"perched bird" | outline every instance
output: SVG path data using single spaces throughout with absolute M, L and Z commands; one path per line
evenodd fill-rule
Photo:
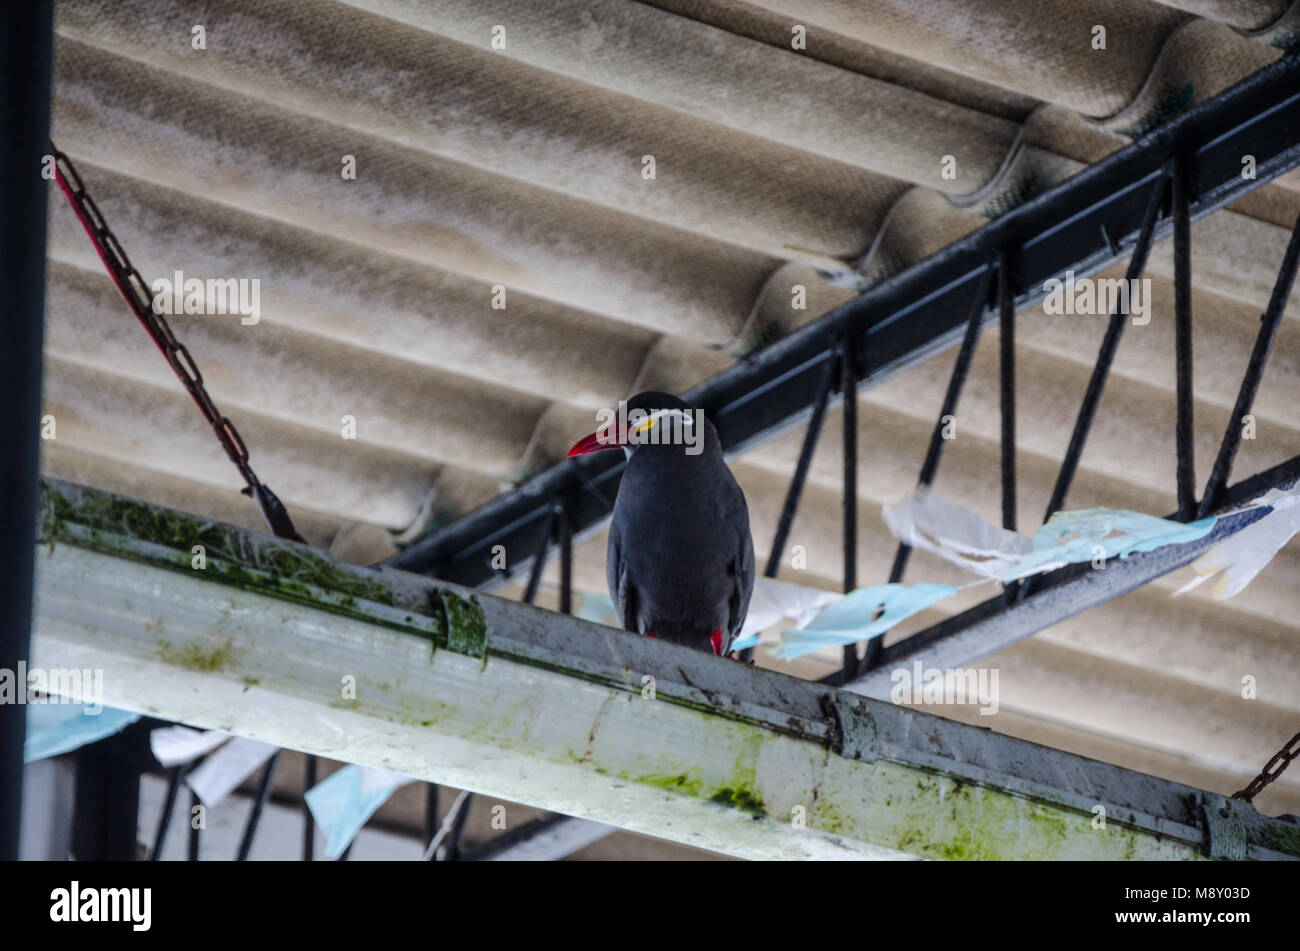
M 610 594 L 625 629 L 725 656 L 742 629 L 754 584 L 755 564 L 746 502 L 742 491 L 725 462 L 717 432 L 703 414 L 671 394 L 649 391 L 631 398 L 599 431 L 573 445 L 569 457 L 621 447 L 629 457 L 614 506 L 607 550 L 607 578 Z

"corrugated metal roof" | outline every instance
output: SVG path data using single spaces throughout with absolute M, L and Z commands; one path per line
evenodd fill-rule
M 828 258 L 855 263 L 870 281 L 891 275 L 1129 141 L 1125 137 L 1214 94 L 1281 55 L 1274 46 L 1299 33 L 1288 0 L 1128 0 L 943 3 L 938 0 L 582 0 L 534 4 L 479 0 L 184 3 L 164 0 L 65 0 L 59 3 L 54 132 L 144 277 L 260 278 L 261 322 L 214 316 L 172 317 L 222 410 L 236 421 L 257 466 L 311 541 L 363 562 L 391 552 L 391 537 L 459 516 L 557 458 L 603 408 L 643 388 L 684 390 L 852 296 L 818 276 Z M 1002 713 L 984 718 L 966 708 L 936 711 L 1229 794 L 1256 772 L 1300 720 L 1300 547 L 1293 543 L 1243 594 L 1223 603 L 1196 592 L 1171 601 L 1178 575 L 1063 623 L 998 655 Z M 247 525 L 259 520 L 214 439 L 117 297 L 75 218 L 52 194 L 46 399 L 58 436 L 42 445 L 47 473 Z M 1197 472 L 1208 472 L 1300 201 L 1300 174 L 1291 173 L 1193 227 Z M 1126 333 L 1069 505 L 1106 505 L 1162 514 L 1174 507 L 1173 269 L 1168 242 L 1151 253 L 1152 322 Z M 1103 330 L 1103 320 L 1030 311 L 1017 321 L 1020 525 L 1039 524 Z M 894 549 L 877 509 L 912 488 L 954 356 L 948 353 L 861 395 L 859 580 L 885 580 Z M 936 487 L 998 521 L 997 330 L 982 339 Z M 1294 295 L 1256 404 L 1257 438 L 1244 442 L 1235 471 L 1242 476 L 1299 454 L 1300 328 Z M 829 420 L 790 542 L 807 548 L 807 568 L 782 578 L 839 588 L 839 424 Z M 801 437 L 792 432 L 736 461 L 760 553 L 768 548 Z M 578 547 L 577 587 L 604 592 L 604 536 Z M 1300 812 L 1300 776 L 1288 776 L 1258 798 L 1264 812 Z M 909 580 L 962 581 L 948 564 L 917 552 Z M 973 602 L 973 592 L 892 632 L 901 636 Z M 830 656 L 790 666 L 805 676 L 830 672 Z M 808 287 L 807 309 L 790 308 L 794 283 Z M 1240 699 L 1245 675 L 1258 678 L 1259 699 Z M 356 440 L 341 438 L 343 416 L 355 418 Z M 356 179 L 341 175 L 345 155 L 355 157 Z

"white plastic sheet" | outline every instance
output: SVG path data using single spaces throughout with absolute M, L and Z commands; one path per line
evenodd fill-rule
M 989 578 L 1000 579 L 1033 550 L 1033 542 L 1021 534 L 992 525 L 968 509 L 950 501 L 926 487 L 919 487 L 896 504 L 882 506 L 882 518 L 893 535 L 911 547 L 931 552 L 972 572 Z
M 206 807 L 211 807 L 219 803 L 253 773 L 268 761 L 278 748 L 274 745 L 242 737 L 233 737 L 209 756 L 201 765 L 187 776 L 186 783 Z
M 153 754 L 161 765 L 168 768 L 192 761 L 210 752 L 232 738 L 231 734 L 216 730 L 200 731 L 187 727 L 176 725 L 156 729 L 150 732 L 150 743 Z
M 843 594 L 763 577 L 756 578 L 745 622 L 738 638 L 731 646 L 732 650 L 741 650 L 759 644 L 759 635 L 769 627 L 787 618 L 794 620 L 797 627 L 802 627 L 814 618 L 820 609 L 841 599 Z
M 1271 512 L 1239 532 L 1215 544 L 1190 566 L 1197 576 L 1175 592 L 1178 596 L 1207 580 L 1214 578 L 1210 591 L 1212 598 L 1220 600 L 1232 597 L 1244 589 L 1300 530 L 1300 487 L 1286 490 L 1273 489 L 1252 502 L 1251 506 L 1261 505 L 1271 507 Z
M 1216 522 L 1214 517 L 1183 523 L 1127 510 L 1096 508 L 1056 512 L 1035 534 L 1033 539 L 989 524 L 969 509 L 948 500 L 931 490 L 918 489 L 896 504 L 883 507 L 882 516 L 891 533 L 906 543 L 932 552 L 979 575 L 1006 582 L 1060 568 L 1065 565 L 1114 558 L 1197 540 L 1207 534 Z

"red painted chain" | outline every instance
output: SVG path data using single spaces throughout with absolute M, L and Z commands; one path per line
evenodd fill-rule
M 154 312 L 149 287 L 128 257 L 89 194 L 69 157 L 51 145 L 57 181 L 91 241 L 121 296 L 154 342 L 206 419 L 227 455 L 237 468 L 246 485 L 242 491 L 257 502 L 269 526 L 277 536 L 305 543 L 294 527 L 286 509 L 270 489 L 258 479 L 249 462 L 248 450 L 231 420 L 221 414 L 205 387 L 201 373 L 188 349 L 177 340 L 164 317 Z
M 1268 762 L 1258 776 L 1251 781 L 1246 788 L 1234 794 L 1231 798 L 1249 802 L 1263 789 L 1279 777 L 1287 767 L 1300 753 L 1300 733 L 1296 733 Z

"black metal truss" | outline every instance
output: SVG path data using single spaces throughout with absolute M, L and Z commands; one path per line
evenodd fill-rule
M 867 674 L 857 679 L 858 665 L 848 663 L 825 681 L 878 692 L 884 681 L 870 670 L 918 661 L 939 668 L 959 667 L 1189 563 L 1213 543 L 1243 529 L 1266 513 L 1262 508 L 1222 516 L 1210 534 L 1196 543 L 1174 546 L 1106 566 L 1107 572 L 1077 565 L 1009 586 L 1004 594 L 881 650 L 882 637 L 875 639 Z M 1176 296 L 1175 358 L 1177 383 L 1176 466 L 1178 509 L 1168 517 L 1185 521 L 1214 511 L 1222 515 L 1272 488 L 1291 488 L 1300 476 L 1300 458 L 1295 458 L 1223 491 L 1240 439 L 1243 418 L 1250 411 L 1276 331 L 1295 280 L 1300 252 L 1300 217 L 1293 228 L 1221 446 L 1203 500 L 1196 502 L 1192 454 L 1191 265 L 1186 191 L 1178 186 L 1183 164 L 1177 156 L 1170 164 L 1170 183 L 1160 180 L 1151 192 L 1144 224 L 1127 271 L 1130 281 L 1141 275 L 1164 194 L 1171 193 L 1176 237 L 1174 255 Z M 1111 317 L 1045 517 L 1062 507 L 1086 440 L 1128 313 L 1120 308 Z M 1008 430 L 1004 414 L 1003 443 L 1004 521 L 1008 490 L 1014 498 L 1014 473 L 1007 465 L 1006 445 L 1015 433 Z
M 1040 302 L 1045 281 L 1072 269 L 1078 277 L 1093 274 L 1128 255 L 1137 246 L 1152 192 L 1165 186 L 1169 163 L 1177 157 L 1188 222 L 1204 216 L 1300 164 L 1300 57 L 1289 55 L 938 253 L 895 276 L 683 396 L 709 414 L 729 454 L 739 454 L 839 404 L 844 394 L 827 390 L 826 379 L 834 380 L 842 352 L 852 360 L 858 392 L 972 337 L 971 324 L 997 321 L 1009 296 L 1011 313 Z M 597 530 L 608 516 L 625 461 L 607 454 L 564 461 L 402 552 L 387 564 L 469 586 L 495 587 L 528 570 L 554 529 L 550 519 L 558 500 L 566 500 L 566 537 L 578 541 Z M 986 306 L 986 287 L 1000 260 L 1015 262 L 1002 284 L 998 308 Z M 1148 239 L 1156 241 L 1173 231 L 1173 217 L 1158 214 Z M 492 550 L 501 544 L 509 555 L 505 569 L 492 567 Z M 1243 178 L 1242 158 L 1254 156 L 1256 177 Z M 1004 491 L 1014 492 L 1013 472 L 1008 471 Z
M 1089 564 L 1071 565 L 1043 576 L 1031 595 L 1010 603 L 1000 595 L 882 649 L 877 667 L 855 678 L 838 671 L 821 682 L 874 696 L 888 696 L 891 671 L 921 661 L 927 668 L 956 669 L 1010 645 L 1052 625 L 1115 598 L 1192 562 L 1213 544 L 1248 527 L 1271 511 L 1265 507 L 1251 507 L 1220 517 L 1210 532 L 1199 540 L 1108 561 L 1101 571 Z M 1238 507 L 1273 488 L 1290 488 L 1300 482 L 1300 456 L 1239 482 L 1223 494 L 1221 512 Z

